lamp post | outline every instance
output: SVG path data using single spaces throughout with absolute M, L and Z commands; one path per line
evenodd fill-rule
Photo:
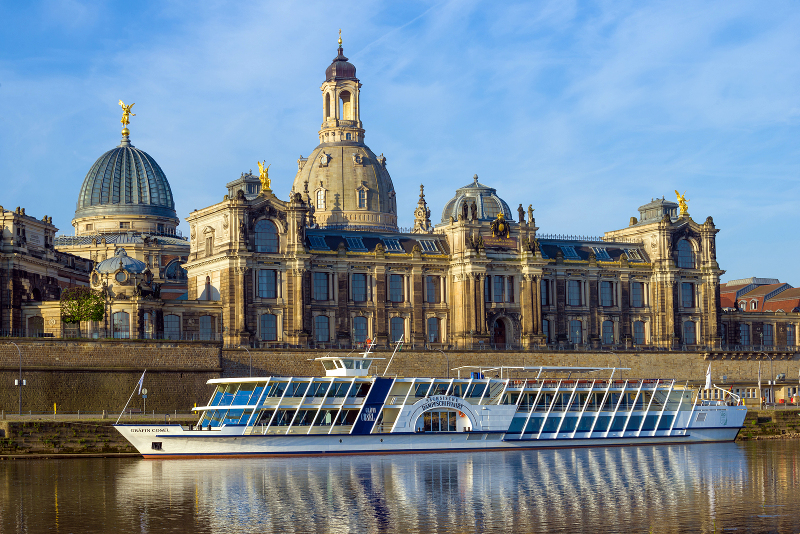
M 770 386 L 770 402 L 775 403 L 774 396 L 774 380 L 773 363 L 773 358 L 762 350 L 761 354 L 762 354 L 770 358 L 770 372 L 771 378 L 769 382 Z
M 441 353 L 445 356 L 447 363 L 447 377 L 449 380 L 449 373 L 450 369 L 449 365 L 449 357 L 445 352 L 440 349 L 434 349 Z
M 251 353 L 250 353 L 248 348 L 244 346 L 240 345 L 239 348 L 243 348 L 248 352 L 250 364 L 249 369 L 249 376 L 252 377 L 252 358 Z
M 19 415 L 21 418 L 21 409 L 22 401 L 21 403 L 22 387 L 23 384 L 22 379 L 22 356 L 21 351 L 18 345 L 13 342 L 8 342 L 13 345 L 17 348 L 19 355 L 19 377 L 18 381 L 19 391 Z

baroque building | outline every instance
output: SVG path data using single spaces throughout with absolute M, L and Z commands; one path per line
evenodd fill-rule
M 591 239 L 539 233 L 531 206 L 516 208 L 516 216 L 495 189 L 480 183 L 477 176 L 455 192 L 435 226 L 421 186 L 411 233 L 398 232 L 395 192 L 384 155 L 377 156 L 366 144 L 360 108 L 361 86 L 355 67 L 344 57 L 341 40 L 337 55 L 327 69 L 322 86 L 322 121 L 317 145 L 307 158 L 300 157 L 288 201 L 274 195 L 266 167 L 257 177 L 251 172 L 227 184 L 228 193 L 222 202 L 191 213 L 187 220 L 191 228 L 188 263 L 188 301 L 211 300 L 221 307 L 219 330 L 227 344 L 351 346 L 372 338 L 381 346 L 401 339 L 414 345 L 505 348 L 551 346 L 633 347 L 714 346 L 720 343 L 720 275 L 715 253 L 716 228 L 710 216 L 701 224 L 692 219 L 682 196 L 677 204 L 660 198 L 642 206 L 628 226 Z

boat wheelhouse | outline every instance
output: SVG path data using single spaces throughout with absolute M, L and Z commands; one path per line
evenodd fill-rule
M 267 377 L 211 379 L 216 388 L 207 405 L 196 407 L 200 421 L 190 428 L 177 425 L 117 425 L 118 430 L 145 456 L 243 455 L 260 454 L 268 455 L 434 451 L 480 449 L 535 448 L 734 440 L 747 411 L 736 396 L 724 391 L 724 400 L 702 401 L 697 391 L 672 379 L 636 379 L 619 376 L 630 369 L 597 367 L 535 366 L 457 367 L 453 378 L 412 378 L 369 375 L 373 358 L 368 349 L 360 356 L 326 356 L 318 359 L 326 369 L 325 377 Z

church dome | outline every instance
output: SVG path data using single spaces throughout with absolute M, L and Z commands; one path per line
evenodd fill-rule
M 496 190 L 478 182 L 478 176 L 474 175 L 472 183 L 457 189 L 456 194 L 445 206 L 442 215 L 441 224 L 448 224 L 451 217 L 457 221 L 465 203 L 469 206 L 474 201 L 477 209 L 477 220 L 494 220 L 501 211 L 507 220 L 513 220 L 513 215 L 507 203 L 497 195 Z
M 145 152 L 134 147 L 125 135 L 121 144 L 99 157 L 87 174 L 81 187 L 75 213 L 75 218 L 92 217 L 107 215 L 115 216 L 128 215 L 156 216 L 177 219 L 172 192 L 164 172 L 153 158 Z
M 124 248 L 120 248 L 113 257 L 109 258 L 98 263 L 95 268 L 96 271 L 102 273 L 113 273 L 117 271 L 124 271 L 129 273 L 138 274 L 145 272 L 147 266 L 144 262 L 128 256 Z
M 326 81 L 343 80 L 356 80 L 356 67 L 352 64 L 348 62 L 348 58 L 343 55 L 343 49 L 341 45 L 338 49 L 338 55 L 326 69 Z

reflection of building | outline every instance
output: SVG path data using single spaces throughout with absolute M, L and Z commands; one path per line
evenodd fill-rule
M 718 294 L 720 270 L 715 259 L 715 227 L 710 217 L 701 225 L 684 212 L 678 215 L 678 204 L 660 199 L 641 207 L 629 227 L 592 240 L 539 234 L 531 208 L 518 207 L 515 215 L 494 189 L 475 180 L 458 190 L 444 208 L 440 224 L 432 227 L 429 209 L 421 190 L 412 233 L 398 233 L 395 193 L 384 156 L 377 157 L 365 144 L 359 104 L 361 84 L 340 47 L 322 85 L 322 120 L 318 145 L 308 158 L 301 158 L 288 201 L 279 200 L 272 191 L 260 191 L 252 173 L 228 184 L 229 193 L 221 203 L 193 212 L 187 219 L 191 227 L 191 251 L 187 265 L 190 299 L 208 298 L 222 302 L 228 343 L 353 344 L 372 337 L 381 344 L 401 338 L 416 345 L 493 345 L 500 348 L 554 344 L 692 346 L 718 344 Z
M 0 206 L 0 301 L 0 335 L 33 336 L 59 330 L 60 318 L 58 312 L 47 320 L 40 314 L 26 316 L 24 309 L 31 306 L 38 306 L 44 301 L 58 301 L 64 288 L 88 284 L 92 263 L 81 257 L 56 250 L 53 245 L 57 229 L 46 215 L 41 221 L 25 213 L 25 208 L 18 208 L 14 211 L 7 211 Z

